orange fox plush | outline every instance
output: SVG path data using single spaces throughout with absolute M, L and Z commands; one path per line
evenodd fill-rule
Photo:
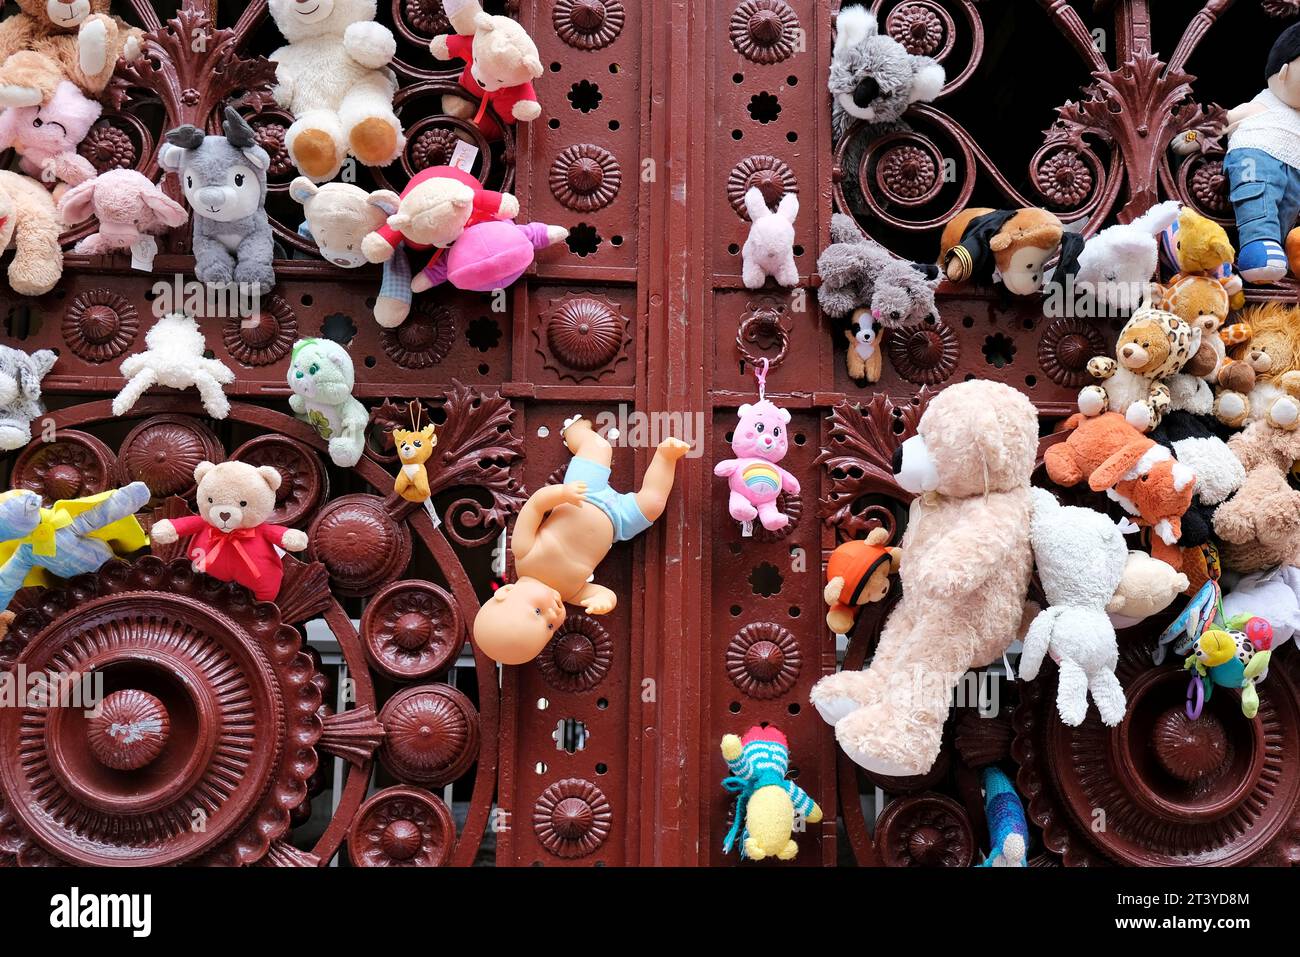
M 415 502 L 425 502 L 431 494 L 426 466 L 425 465 L 437 443 L 434 427 L 431 423 L 420 431 L 394 429 L 393 436 L 401 464 L 401 468 L 395 480 L 394 491 L 404 499 Z

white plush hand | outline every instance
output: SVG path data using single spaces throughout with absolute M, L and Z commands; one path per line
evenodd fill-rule
M 548 244 L 553 245 L 567 240 L 569 234 L 569 230 L 563 226 L 547 225 L 547 234 Z
M 512 194 L 507 193 L 502 195 L 502 199 L 499 214 L 500 218 L 513 219 L 519 216 L 520 206 L 518 199 Z
M 373 69 L 377 69 L 388 66 L 396 52 L 395 38 L 389 29 L 373 21 L 351 23 L 346 29 L 343 42 L 345 51 L 352 59 L 363 66 Z
M 178 534 L 172 522 L 165 519 L 154 523 L 150 531 L 149 535 L 152 542 L 165 545 L 175 543 L 178 539 Z
M 133 34 L 128 36 L 123 48 L 123 57 L 128 63 L 133 62 L 138 59 L 142 51 L 140 40 L 136 35 Z
M 281 545 L 286 551 L 295 552 L 303 551 L 308 546 L 308 538 L 305 532 L 295 529 L 291 529 L 285 532 L 281 541 Z
M 395 249 L 384 238 L 377 233 L 371 232 L 364 237 L 362 243 L 362 252 L 368 262 L 373 263 L 382 263 L 387 261 L 393 256 Z
M 103 71 L 107 63 L 107 55 L 108 21 L 103 17 L 94 17 L 84 22 L 78 33 L 78 51 L 80 69 L 88 76 L 95 76 Z
M 541 107 L 539 103 L 535 101 L 530 101 L 522 100 L 515 103 L 512 109 L 512 113 L 515 119 L 522 122 L 531 122 L 537 119 L 541 114 Z
M 429 46 L 430 51 L 435 58 L 442 60 L 447 60 L 451 58 L 448 43 L 448 35 L 438 35 L 431 39 Z

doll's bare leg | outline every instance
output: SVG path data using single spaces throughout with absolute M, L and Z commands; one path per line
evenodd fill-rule
M 651 463 L 644 474 L 641 487 L 635 494 L 637 504 L 645 518 L 652 522 L 658 519 L 665 509 L 668 497 L 673 487 L 677 462 L 690 450 L 690 445 L 680 439 L 668 438 L 661 442 Z
M 562 434 L 565 443 L 571 454 L 608 468 L 612 461 L 612 448 L 608 440 L 596 433 L 590 419 L 579 418 L 565 426 Z M 671 475 L 668 486 L 671 487 Z

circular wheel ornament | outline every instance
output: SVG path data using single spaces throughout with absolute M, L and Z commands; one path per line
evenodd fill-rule
M 391 698 L 381 711 L 379 719 L 385 730 L 385 739 L 379 753 L 381 762 L 399 781 L 439 788 L 460 778 L 476 760 L 479 748 L 479 717 L 472 704 L 462 693 L 447 685 L 436 684 L 409 688 Z
M 974 837 L 968 816 L 960 804 L 945 795 L 927 793 L 895 799 L 885 809 L 876 822 L 876 841 L 884 864 L 895 867 L 970 867 L 974 857 Z
M 275 468 L 281 476 L 281 485 L 276 491 L 275 509 L 267 521 L 277 524 L 295 526 L 302 522 L 324 501 L 328 499 L 329 489 L 328 474 L 320 459 L 313 450 L 302 443 L 282 435 L 265 434 L 240 445 L 231 458 L 257 467 L 268 466 Z
M 736 687 L 750 697 L 762 700 L 778 697 L 788 692 L 798 679 L 801 666 L 801 655 L 797 640 L 793 634 L 773 622 L 757 622 L 745 626 L 731 639 L 726 654 L 726 671 Z
M 244 590 L 193 572 L 187 560 L 165 563 L 151 555 L 133 563 L 113 561 L 19 615 L 11 627 L 4 667 L 49 676 L 44 692 L 0 713 L 0 797 L 9 821 L 9 852 L 22 861 L 35 846 L 53 861 L 90 866 L 195 863 L 237 865 L 257 863 L 289 829 L 291 809 L 301 804 L 317 764 L 316 745 L 322 733 L 316 671 L 294 628 L 282 625 L 274 605 L 250 603 Z M 103 691 L 99 713 L 90 710 Z
M 613 640 L 602 624 L 586 614 L 576 613 L 568 616 L 538 657 L 537 663 L 544 680 L 556 690 L 571 693 L 586 691 L 598 685 L 609 671 L 613 655 Z
M 456 833 L 452 812 L 442 800 L 426 791 L 409 787 L 392 787 L 378 792 L 366 801 L 359 810 L 349 830 L 347 843 L 349 859 L 355 867 L 438 867 L 449 862 L 455 846 Z
M 63 339 L 74 353 L 85 361 L 98 364 L 108 362 L 124 354 L 135 340 L 139 327 L 139 317 L 134 305 L 125 297 L 106 289 L 93 289 L 78 295 L 67 308 L 62 325 Z
M 384 583 L 398 576 L 406 567 L 412 556 L 412 540 L 405 525 L 394 520 L 385 507 L 383 499 L 373 495 L 361 493 L 337 497 L 320 508 L 308 531 L 310 541 L 309 556 L 324 563 L 337 593 L 350 597 L 361 597 L 373 594 Z
M 10 481 L 11 488 L 38 492 L 47 506 L 61 500 L 98 494 L 114 484 L 116 458 L 110 449 L 95 436 L 75 430 L 59 430 L 54 442 L 43 442 L 39 436 L 21 453 L 14 465 Z
M 610 831 L 613 815 L 611 806 L 603 791 L 589 780 L 569 778 L 554 783 L 544 790 L 535 803 L 533 813 L 533 823 L 535 834 L 542 845 L 555 856 L 567 859 L 579 858 L 593 853 L 607 840 Z
M 361 621 L 361 632 L 369 661 L 383 673 L 398 680 L 412 680 L 429 677 L 446 669 L 456 660 L 465 641 L 464 623 L 457 604 L 451 595 L 437 585 L 423 581 L 398 581 L 382 589 L 368 604 Z
M 191 497 L 196 489 L 194 470 L 202 461 L 221 462 L 225 456 L 223 447 L 213 431 L 197 419 L 182 415 L 164 414 L 148 418 L 131 430 L 121 444 L 117 472 L 120 485 L 140 480 L 148 486 L 156 500 L 170 496 Z

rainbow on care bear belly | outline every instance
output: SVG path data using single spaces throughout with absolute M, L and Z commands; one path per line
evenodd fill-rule
M 764 528 L 770 531 L 778 530 L 788 525 L 789 519 L 775 504 L 783 490 L 798 495 L 800 487 L 797 479 L 778 465 L 788 450 L 787 426 L 791 418 L 790 413 L 765 398 L 756 403 L 743 405 L 738 409 L 739 421 L 734 431 L 731 446 L 737 458 L 724 460 L 715 466 L 715 475 L 729 478 L 729 513 L 736 521 L 747 522 L 758 518 Z

